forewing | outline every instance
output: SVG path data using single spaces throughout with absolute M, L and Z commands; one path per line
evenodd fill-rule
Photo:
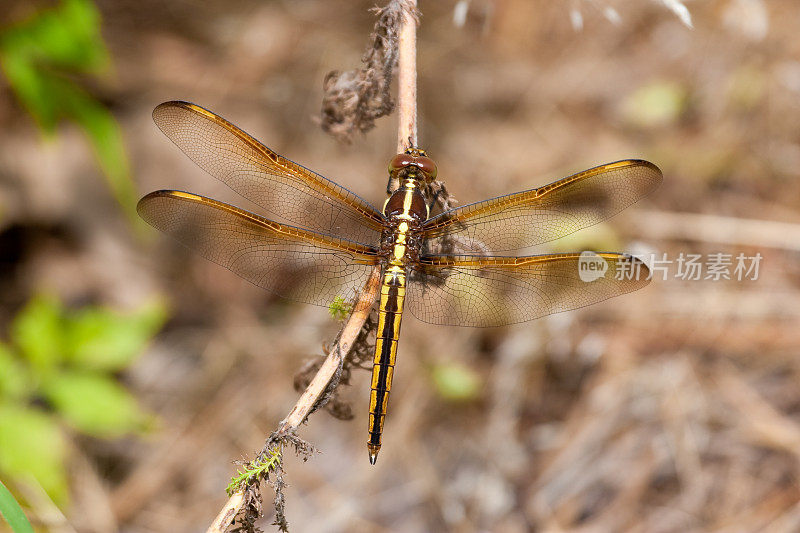
M 363 244 L 371 245 L 379 241 L 383 216 L 367 202 L 343 187 L 277 154 L 226 120 L 199 106 L 187 102 L 173 101 L 158 105 L 153 112 L 153 118 L 158 127 L 196 164 L 240 194 L 261 207 L 270 214 L 297 226 Z
M 557 254 L 522 257 L 432 256 L 423 257 L 410 276 L 406 306 L 418 320 L 435 324 L 483 327 L 504 325 L 526 321 L 550 314 L 579 308 L 639 289 L 649 283 L 649 269 L 640 261 L 624 254 L 583 252 L 589 255 L 573 254 Z
M 365 282 L 378 257 L 374 248 L 278 223 L 221 202 L 193 194 L 176 191 L 155 191 L 141 199 L 137 208 L 140 216 L 153 226 L 200 253 L 204 257 L 225 267 L 249 281 L 278 295 L 298 301 L 320 305 L 329 305 L 338 296 L 350 300 Z
M 661 172 L 654 164 L 641 160 L 626 160 L 595 167 L 539 188 L 499 197 L 461 207 L 441 214 L 426 221 L 423 227 L 429 253 L 459 253 L 466 254 L 516 250 L 554 240 L 607 219 L 649 193 L 658 186 L 662 178 Z

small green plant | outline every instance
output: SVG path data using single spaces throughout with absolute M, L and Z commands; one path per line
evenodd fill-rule
M 460 363 L 450 362 L 435 364 L 431 369 L 431 377 L 436 391 L 440 397 L 446 400 L 454 402 L 464 402 L 476 400 L 480 396 L 483 385 L 481 378 L 475 371 Z
M 32 299 L 16 316 L 11 325 L 9 342 L 0 342 L 0 473 L 22 482 L 32 477 L 39 483 L 56 503 L 65 503 L 68 495 L 65 464 L 67 457 L 68 429 L 99 438 L 111 438 L 143 431 L 152 425 L 152 417 L 140 408 L 137 401 L 115 378 L 114 373 L 123 370 L 139 355 L 147 342 L 162 326 L 166 318 L 166 308 L 162 302 L 151 302 L 132 312 L 123 314 L 100 306 L 89 306 L 72 312 L 65 309 L 56 297 L 41 295 Z
M 267 477 L 269 473 L 279 466 L 282 459 L 282 455 L 280 447 L 273 447 L 260 457 L 258 457 L 246 465 L 241 470 L 237 469 L 237 475 L 233 477 L 226 489 L 228 496 L 230 496 L 241 489 L 257 480 L 263 479 Z
M 132 224 L 141 224 L 135 212 L 136 193 L 119 125 L 107 108 L 82 88 L 79 82 L 81 76 L 101 74 L 110 68 L 110 57 L 100 32 L 100 14 L 91 0 L 62 0 L 60 4 L 52 8 L 42 10 L 27 20 L 0 30 L 0 65 L 15 95 L 46 135 L 53 135 L 61 120 L 68 120 L 77 124 L 87 136 L 99 165 L 116 199 L 124 208 Z
M 328 309 L 331 316 L 336 320 L 341 321 L 347 318 L 347 317 L 352 311 L 353 306 L 341 296 L 336 296 L 331 304 L 330 304 Z
M 2 482 L 0 482 L 0 514 L 9 525 L 14 533 L 33 533 L 32 527 L 24 513 L 16 500 Z

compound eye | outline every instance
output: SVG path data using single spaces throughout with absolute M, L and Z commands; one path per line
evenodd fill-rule
M 388 169 L 390 173 L 398 172 L 397 171 L 407 167 L 412 164 L 413 158 L 411 155 L 405 154 L 398 154 L 393 157 L 389 164 Z
M 428 180 L 435 180 L 437 176 L 437 167 L 435 163 L 430 159 L 426 157 L 422 156 L 423 157 L 417 157 L 415 161 L 415 165 L 419 167 Z

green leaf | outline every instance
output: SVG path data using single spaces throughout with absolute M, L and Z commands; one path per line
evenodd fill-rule
M 109 54 L 101 35 L 101 23 L 99 11 L 91 0 L 63 0 L 60 8 L 45 12 L 39 21 L 37 43 L 50 60 L 56 61 L 63 66 L 86 72 L 100 72 L 109 66 Z
M 65 440 L 57 423 L 48 415 L 36 409 L 8 404 L 0 406 L 0 471 L 13 478 L 23 480 L 32 475 L 56 503 L 65 503 L 68 495 L 66 473 L 64 465 L 67 449 Z
M 57 99 L 52 97 L 52 90 L 48 89 L 47 79 L 39 75 L 34 64 L 23 55 L 0 53 L 0 65 L 19 100 L 36 121 L 40 129 L 49 134 L 53 132 L 57 124 L 59 115 Z
M 32 298 L 29 302 L 17 315 L 14 319 L 11 326 L 11 339 L 24 359 L 28 360 L 34 373 L 40 378 L 45 377 L 51 373 L 62 358 L 63 330 L 61 303 L 54 296 L 41 294 Z
M 135 214 L 136 194 L 120 128 L 110 112 L 81 88 L 74 80 L 74 73 L 96 73 L 110 65 L 109 56 L 100 32 L 100 15 L 90 0 L 63 0 L 59 7 L 41 12 L 31 19 L 3 32 L 0 36 L 0 63 L 17 97 L 45 133 L 53 133 L 60 120 L 67 119 L 77 123 L 87 136 L 99 165 L 116 200 L 122 205 L 134 227 L 141 228 L 145 225 Z
M 431 374 L 436 390 L 440 396 L 447 400 L 454 401 L 470 401 L 478 398 L 480 394 L 482 386 L 482 382 L 479 375 L 471 369 L 463 365 L 455 363 L 448 363 L 446 364 L 437 364 L 432 369 Z
M 632 125 L 646 128 L 651 127 L 667 126 L 677 121 L 687 110 L 689 101 L 687 90 L 681 85 L 675 82 L 667 81 L 657 81 L 645 85 L 639 88 L 627 97 L 624 103 L 623 110 L 625 117 Z
M 77 87 L 66 85 L 61 88 L 61 101 L 70 118 L 81 127 L 91 144 L 96 159 L 117 202 L 122 205 L 130 219 L 138 224 L 141 222 L 136 212 L 137 192 L 131 177 L 130 166 L 125 149 L 121 129 L 112 114 L 108 110 L 86 93 Z
M 347 318 L 352 311 L 353 307 L 351 303 L 346 300 L 341 296 L 337 295 L 328 307 L 329 313 L 335 320 L 341 321 Z
M 68 320 L 66 330 L 66 348 L 70 361 L 83 368 L 96 370 L 117 371 L 125 368 L 141 353 L 148 342 L 163 325 L 167 315 L 167 309 L 164 301 L 156 300 L 144 305 L 133 312 L 125 314 L 101 307 L 93 307 L 82 310 Z
M 113 379 L 96 373 L 64 371 L 43 385 L 43 393 L 61 416 L 77 430 L 96 437 L 111 438 L 142 431 L 149 426 L 151 418 L 140 409 L 135 398 Z
M 0 513 L 9 525 L 14 533 L 33 533 L 33 528 L 16 500 L 2 482 L 0 482 Z
M 65 72 L 98 72 L 109 66 L 109 55 L 100 33 L 99 14 L 91 0 L 65 0 L 59 7 L 41 12 L 30 19 L 0 33 L 0 62 L 13 89 L 22 103 L 46 132 L 52 132 L 64 113 L 57 96 L 59 79 Z
M 32 391 L 32 385 L 30 376 L 26 368 L 8 345 L 0 342 L 0 398 L 7 398 L 18 399 L 25 396 Z
M 109 66 L 109 54 L 102 39 L 100 28 L 100 16 L 94 3 L 89 0 L 63 0 L 58 7 L 41 11 L 27 20 L 20 22 L 0 34 L 0 46 L 5 54 L 25 58 L 29 61 L 38 63 L 43 68 L 57 68 L 87 72 L 99 72 Z
M 246 465 L 241 469 L 237 469 L 237 475 L 232 478 L 226 489 L 226 493 L 231 496 L 236 492 L 242 490 L 246 486 L 268 478 L 269 474 L 281 465 L 282 459 L 282 449 L 278 446 L 263 452 L 251 462 Z

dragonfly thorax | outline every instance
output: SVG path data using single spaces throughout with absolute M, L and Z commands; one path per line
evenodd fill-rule
M 389 260 L 389 264 L 403 265 L 416 259 L 420 248 L 418 236 L 422 223 L 428 218 L 428 208 L 423 196 L 414 180 L 405 180 L 400 188 L 389 197 L 384 205 L 384 213 L 388 223 L 384 230 L 382 242 L 382 252 Z
M 422 224 L 428 217 L 428 207 L 422 194 L 418 188 L 416 180 L 407 179 L 401 185 L 386 201 L 383 208 L 383 213 L 389 220 L 396 219 L 415 220 Z

